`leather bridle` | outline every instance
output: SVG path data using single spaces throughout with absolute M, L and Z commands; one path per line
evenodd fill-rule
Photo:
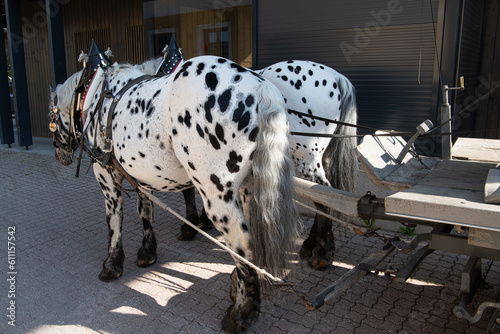
M 69 153 L 71 154 L 75 151 L 78 146 L 78 143 L 76 139 L 72 134 L 72 130 L 73 126 L 70 124 L 69 128 L 66 128 L 63 123 L 60 116 L 59 110 L 57 106 L 57 94 L 54 98 L 54 103 L 49 113 L 49 128 L 52 133 L 53 131 L 53 145 L 54 147 Z

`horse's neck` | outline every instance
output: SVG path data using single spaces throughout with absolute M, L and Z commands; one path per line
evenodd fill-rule
M 144 75 L 148 75 L 149 73 L 143 69 L 135 67 L 119 68 L 115 70 L 108 74 L 109 82 L 109 88 L 112 90 L 115 85 L 116 87 L 116 92 L 120 89 L 124 83 Z
M 79 71 L 70 76 L 64 83 L 57 85 L 55 92 L 55 96 L 57 97 L 57 107 L 59 111 L 62 122 L 70 124 L 72 105 L 73 99 L 73 95 L 74 91 L 78 84 L 82 71 Z
M 135 65 L 135 68 L 139 70 L 145 74 L 152 75 L 154 75 L 157 69 L 163 58 L 164 57 L 158 57 L 160 58 L 152 59 L 148 60 L 141 64 L 137 65 Z
M 99 136 L 100 129 L 101 125 L 106 126 L 108 114 L 110 108 L 104 108 L 99 104 L 99 100 L 103 98 L 103 105 L 107 100 L 111 100 L 121 89 L 126 83 L 145 74 L 145 73 L 135 67 L 121 67 L 111 69 L 108 73 L 104 73 L 98 82 L 92 83 L 96 85 L 94 92 L 88 92 L 90 98 L 92 99 L 87 110 L 84 108 L 83 112 L 89 113 L 85 116 L 84 125 L 84 129 L 89 140 L 95 145 L 98 145 L 94 140 L 94 136 Z M 92 123 L 93 135 L 92 139 L 88 131 Z M 107 82 L 107 91 L 103 91 L 103 85 Z

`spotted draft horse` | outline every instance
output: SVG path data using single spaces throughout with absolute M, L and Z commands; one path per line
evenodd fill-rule
M 285 98 L 291 133 L 290 138 L 291 149 L 298 176 L 316 183 L 355 193 L 357 162 L 355 154 L 357 113 L 355 91 L 353 86 L 347 78 L 330 67 L 315 62 L 295 60 L 276 63 L 257 72 L 276 86 Z M 299 253 L 302 258 L 307 259 L 310 266 L 317 269 L 323 269 L 332 262 L 334 254 L 334 238 L 331 220 L 317 213 L 310 234 L 303 244 Z M 191 240 L 197 234 L 185 223 L 181 228 L 180 240 Z M 316 209 L 326 213 L 328 208 L 315 202 Z M 314 137 L 314 134 L 333 134 L 333 137 Z M 307 132 L 310 136 L 296 134 Z M 184 194 L 186 198 L 189 198 L 187 189 Z M 191 199 L 187 204 L 195 202 Z M 189 221 L 196 221 L 192 217 Z M 207 222 L 200 225 L 206 226 Z M 337 123 L 328 120 L 338 121 Z
M 299 177 L 321 184 L 350 192 L 355 192 L 357 163 L 357 159 L 355 155 L 356 137 L 357 112 L 354 86 L 347 78 L 330 67 L 312 61 L 286 61 L 277 63 L 258 71 L 265 78 L 274 84 L 281 92 L 285 99 L 288 112 L 287 116 L 290 126 L 291 133 L 290 140 L 292 154 Z M 308 261 L 311 266 L 318 269 L 323 269 L 332 263 L 334 252 L 334 239 L 331 220 L 317 213 L 308 238 L 304 242 L 300 251 L 300 256 Z M 297 133 L 318 134 L 333 134 L 333 137 L 319 137 L 299 135 Z M 327 207 L 315 202 L 316 208 L 324 213 L 328 211 Z M 339 123 L 329 122 L 328 120 L 338 121 Z
M 98 278 L 104 281 L 113 281 L 122 275 L 124 257 L 121 232 L 123 199 L 121 186 L 124 176 L 118 169 L 105 164 L 108 143 L 112 145 L 112 155 L 130 178 L 148 191 L 178 191 L 195 186 L 201 195 L 206 212 L 217 229 L 222 233 L 227 245 L 237 253 L 276 274 L 280 274 L 287 261 L 285 254 L 292 252 L 300 229 L 294 201 L 293 175 L 294 169 L 288 138 L 289 129 L 283 97 L 275 87 L 259 75 L 223 58 L 210 56 L 192 58 L 180 66 L 170 76 L 154 77 L 133 84 L 133 79 L 144 75 L 135 65 L 109 65 L 100 77 L 96 74 L 91 85 L 98 85 L 94 95 L 87 96 L 84 105 L 91 104 L 78 139 L 94 161 L 93 166 L 95 176 L 104 194 L 106 206 L 106 218 L 109 228 L 109 251 Z M 233 302 L 222 322 L 223 329 L 236 332 L 246 329 L 258 315 L 260 304 L 258 277 L 255 270 L 235 258 L 236 267 L 231 274 L 230 296 Z M 77 72 L 51 93 L 51 116 L 57 160 L 65 165 L 71 163 L 76 144 L 72 115 L 73 92 L 80 79 L 81 72 Z M 137 211 L 144 225 L 144 238 L 137 257 L 137 264 L 145 266 L 156 262 L 156 240 L 152 229 L 153 206 L 150 200 L 139 194 Z M 112 142 L 107 134 L 110 125 L 112 129 Z M 100 98 L 101 91 L 112 99 Z M 253 192 L 253 196 L 245 196 L 248 191 Z M 106 128 L 106 119 L 112 120 Z

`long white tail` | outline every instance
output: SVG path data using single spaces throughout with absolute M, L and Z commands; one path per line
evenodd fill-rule
M 323 165 L 325 169 L 327 178 L 333 187 L 339 189 L 351 192 L 355 192 L 356 188 L 356 180 L 357 160 L 355 152 L 357 141 L 355 136 L 357 132 L 356 127 L 345 125 L 338 125 L 334 133 L 339 136 L 332 139 L 323 156 Z M 341 74 L 338 81 L 342 97 L 341 102 L 341 113 L 340 122 L 357 125 L 357 112 L 355 91 L 353 86 L 349 80 Z
M 253 157 L 254 201 L 251 202 L 248 219 L 250 223 L 252 235 L 252 246 L 256 264 L 262 266 L 275 275 L 281 275 L 287 267 L 287 255 L 294 251 L 295 241 L 299 234 L 300 226 L 297 209 L 294 200 L 295 196 L 294 181 L 294 165 L 292 160 L 288 138 L 289 130 L 285 112 L 286 108 L 282 95 L 273 85 L 264 81 L 259 88 L 258 95 L 258 102 L 259 132 L 256 141 L 257 145 Z

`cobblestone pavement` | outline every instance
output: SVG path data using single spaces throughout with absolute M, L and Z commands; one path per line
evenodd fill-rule
M 157 206 L 155 226 L 158 242 L 158 263 L 148 268 L 139 268 L 133 263 L 141 241 L 141 226 L 135 211 L 135 195 L 125 199 L 123 237 L 126 256 L 123 276 L 113 283 L 102 283 L 97 276 L 107 252 L 107 229 L 105 221 L 103 197 L 86 160 L 82 163 L 81 178 L 75 178 L 73 167 L 61 167 L 52 156 L 22 152 L 1 148 L 0 153 L 0 239 L 2 277 L 0 285 L 1 333 L 219 333 L 221 320 L 229 304 L 229 274 L 234 266 L 230 256 L 201 236 L 191 242 L 180 242 L 176 238 L 181 222 Z M 380 277 L 368 276 L 338 298 L 330 301 L 317 311 L 309 311 L 295 295 L 270 288 L 264 291 L 260 317 L 247 333 L 484 333 L 493 312 L 490 308 L 478 323 L 471 324 L 454 316 L 452 311 L 457 302 L 461 272 L 467 257 L 434 251 L 421 265 L 410 283 L 396 283 Z M 300 291 L 309 296 L 315 295 L 372 252 L 382 246 L 382 241 L 374 237 L 366 238 L 358 236 L 342 228 L 336 227 L 336 260 L 331 268 L 324 271 L 314 271 L 301 261 L 294 264 L 289 279 L 299 284 Z M 487 300 L 498 300 L 500 289 L 500 264 L 494 263 L 487 278 L 485 286 L 478 294 L 470 309 Z M 9 282 L 7 245 L 10 227 L 15 227 L 15 280 Z M 161 194 L 162 198 L 180 213 L 185 212 L 181 194 Z M 15 300 L 15 328 L 9 325 L 9 305 Z M 397 253 L 387 258 L 385 263 L 401 263 L 406 257 Z M 305 236 L 312 223 L 311 219 L 304 217 Z M 209 234 L 219 236 L 214 229 Z M 483 260 L 483 270 L 489 264 Z M 9 295 L 13 288 L 16 296 Z

